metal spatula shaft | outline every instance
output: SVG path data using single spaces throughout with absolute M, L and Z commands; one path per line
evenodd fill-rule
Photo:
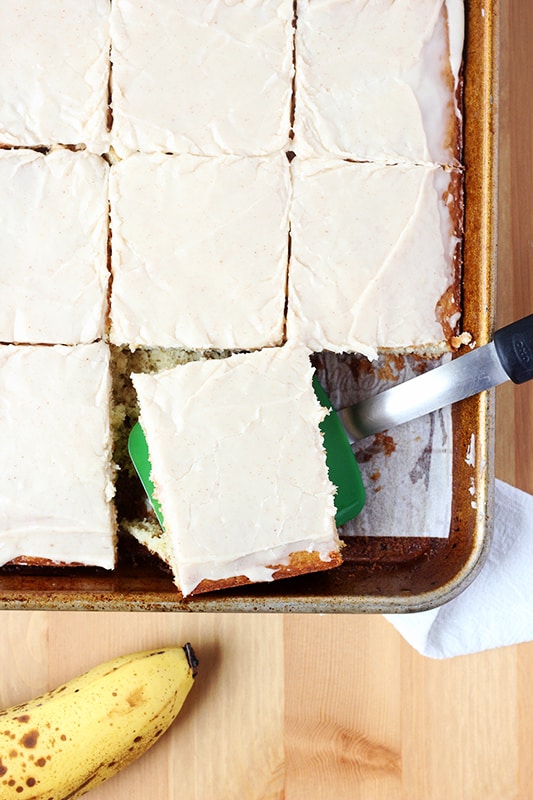
M 533 379 L 533 314 L 495 332 L 493 341 L 458 358 L 352 406 L 338 411 L 338 415 L 351 442 L 358 440 L 417 418 L 450 404 L 467 398 L 509 380 L 519 383 Z

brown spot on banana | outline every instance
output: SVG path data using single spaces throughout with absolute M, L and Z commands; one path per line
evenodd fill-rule
M 140 686 L 128 695 L 126 699 L 128 705 L 132 708 L 141 705 L 144 701 L 145 696 L 144 693 L 144 687 Z
M 35 728 L 22 736 L 20 740 L 20 744 L 24 747 L 29 749 L 34 747 L 35 749 L 39 735 L 39 733 Z

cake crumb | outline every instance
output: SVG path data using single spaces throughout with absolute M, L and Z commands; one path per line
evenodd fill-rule
M 472 337 L 471 333 L 465 331 L 459 335 L 451 337 L 451 346 L 454 351 L 465 345 L 469 345 L 472 347 L 476 344 Z

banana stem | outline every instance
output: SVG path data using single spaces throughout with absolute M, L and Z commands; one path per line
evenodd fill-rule
M 192 670 L 192 674 L 194 678 L 197 676 L 198 672 L 199 661 L 190 643 L 186 643 L 183 647 L 188 663 Z

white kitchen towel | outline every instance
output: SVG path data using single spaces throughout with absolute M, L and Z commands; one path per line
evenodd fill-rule
M 457 597 L 439 608 L 417 613 L 384 615 L 409 643 L 423 655 L 438 659 L 443 659 L 533 640 L 533 496 L 496 479 L 495 492 L 495 513 L 493 538 L 485 563 L 474 581 Z

